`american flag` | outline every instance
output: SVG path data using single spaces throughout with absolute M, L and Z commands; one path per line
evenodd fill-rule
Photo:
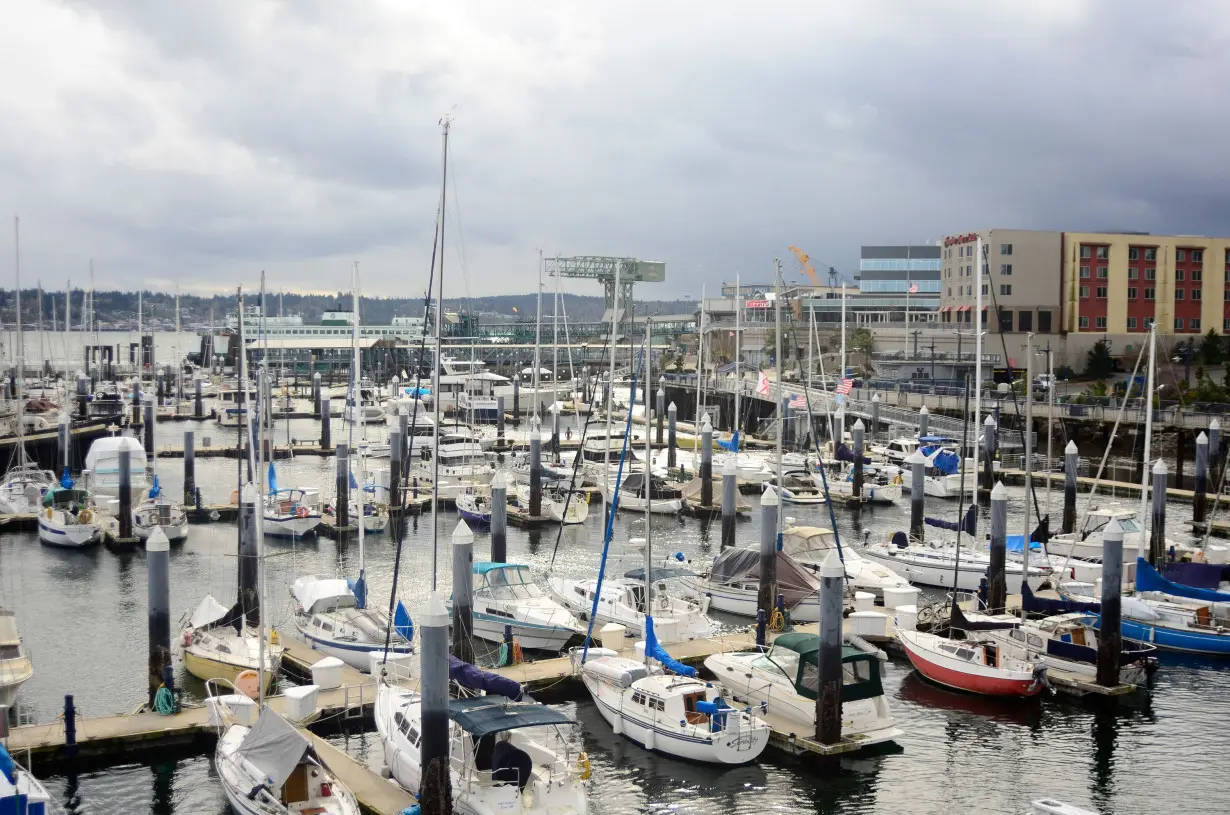
M 909 294 L 913 294 L 918 293 L 918 286 L 916 282 L 909 287 L 908 292 Z
M 807 399 L 805 395 L 800 394 L 792 397 L 789 404 L 792 409 L 801 410 L 807 409 Z
M 835 391 L 836 393 L 844 396 L 849 394 L 853 384 L 853 380 L 848 378 L 843 378 Z

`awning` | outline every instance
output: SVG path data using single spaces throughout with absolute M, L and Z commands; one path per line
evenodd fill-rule
M 949 311 L 951 307 L 947 306 L 944 306 L 939 309 L 939 313 L 944 313 Z
M 515 703 L 503 696 L 489 694 L 484 696 L 451 700 L 449 704 L 449 717 L 476 739 L 492 734 L 520 728 L 550 725 L 569 725 L 577 723 L 558 710 L 536 703 Z

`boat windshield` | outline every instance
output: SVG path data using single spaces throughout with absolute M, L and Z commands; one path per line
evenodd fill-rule
M 800 657 L 797 652 L 788 649 L 774 647 L 766 654 L 753 662 L 753 666 L 763 670 L 779 673 L 792 682 L 797 675 Z

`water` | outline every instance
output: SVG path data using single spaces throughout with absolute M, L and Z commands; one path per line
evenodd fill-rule
M 595 774 L 589 802 L 596 813 L 673 812 L 887 813 L 1024 812 L 1030 799 L 1048 795 L 1109 813 L 1223 813 L 1230 809 L 1230 792 L 1210 777 L 1211 763 L 1230 753 L 1230 679 L 1224 663 L 1165 656 L 1152 697 L 1133 697 L 1112 709 L 1066 699 L 994 701 L 949 693 L 921 681 L 901 659 L 886 665 L 885 688 L 903 733 L 898 746 L 879 755 L 844 759 L 838 772 L 815 772 L 804 762 L 783 762 L 769 753 L 758 765 L 721 771 L 654 756 L 614 736 L 586 699 L 563 704 L 578 717 Z M 131 710 L 146 699 L 146 574 L 143 554 L 115 555 L 99 547 L 87 552 L 65 552 L 40 546 L 32 533 L 0 535 L 0 593 L 16 609 L 37 670 L 19 696 L 30 718 L 49 722 L 60 712 L 64 694 L 72 692 L 82 713 L 94 716 Z M 227 810 L 207 755 L 185 755 L 49 779 L 48 787 L 71 813 L 223 813 Z M 173 621 L 209 591 L 229 603 L 236 592 L 235 525 L 194 526 L 187 542 L 171 550 Z M 268 614 L 275 625 L 290 628 L 289 584 L 296 575 L 312 572 L 355 575 L 358 549 L 321 538 L 297 545 L 267 541 Z M 509 556 L 545 569 L 566 575 L 592 574 L 601 546 L 601 513 L 596 506 L 587 525 L 566 530 L 556 554 L 557 529 L 509 531 Z M 655 551 L 705 559 L 717 552 L 721 525 L 659 516 L 653 520 Z M 431 582 L 432 540 L 429 517 L 411 519 L 399 589 L 413 614 L 421 605 Z M 908 522 L 908 506 L 839 517 L 843 542 L 884 538 Z M 393 549 L 386 537 L 368 537 L 367 571 L 372 597 L 385 604 L 390 589 Z M 331 491 L 333 459 L 304 457 L 278 464 L 280 482 L 319 485 Z M 196 466 L 207 500 L 225 500 L 235 482 L 235 460 L 203 458 Z M 381 745 L 374 733 L 335 736 L 333 741 L 375 769 L 382 764 Z M 440 590 L 449 590 L 448 539 L 457 517 L 445 511 L 440 515 Z M 620 513 L 612 552 L 622 552 L 629 538 L 643 535 L 643 518 Z M 160 459 L 159 471 L 168 493 L 179 494 L 181 461 Z M 800 523 L 828 524 L 826 508 L 785 507 Z M 1181 538 L 1191 507 L 1171 505 L 1169 535 Z M 178 444 L 186 425 L 159 425 L 159 444 Z M 1022 524 L 1023 491 L 1011 490 L 1010 524 Z M 759 541 L 759 521 L 740 522 L 740 542 Z M 177 675 L 191 699 L 202 687 L 180 669 Z M 207 423 L 197 430 L 220 441 L 233 435 Z M 957 504 L 935 501 L 930 509 L 955 516 Z M 292 427 L 292 435 L 315 436 L 315 423 Z M 475 555 L 485 555 L 488 538 L 478 535 Z M 1053 496 L 1053 517 L 1060 511 L 1058 493 Z

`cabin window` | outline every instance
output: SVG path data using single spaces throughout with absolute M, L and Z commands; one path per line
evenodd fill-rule
M 800 680 L 801 687 L 813 694 L 818 694 L 819 676 L 818 665 L 809 662 L 804 663 Z
M 1033 634 L 1028 634 L 1028 642 L 1030 646 L 1039 649 L 1043 648 L 1044 644 L 1041 638 Z
M 333 627 L 332 623 L 326 622 L 321 622 L 321 630 L 328 632 L 333 632 Z
M 16 645 L 0 645 L 0 659 L 5 660 L 16 659 L 20 657 L 20 646 Z
M 632 703 L 644 706 L 645 704 L 645 696 L 639 692 L 633 694 Z

